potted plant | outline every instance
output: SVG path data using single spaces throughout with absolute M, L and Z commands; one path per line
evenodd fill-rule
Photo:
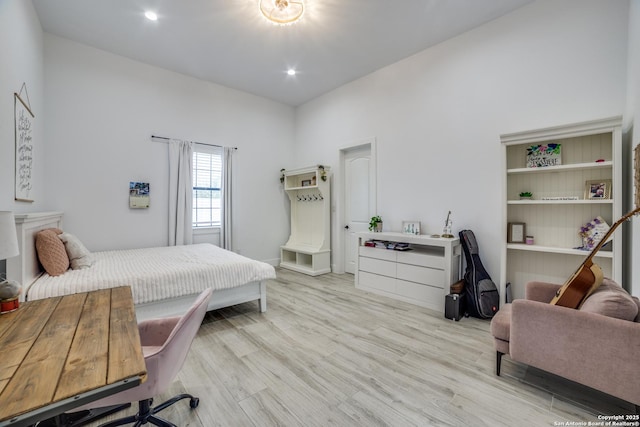
M 372 231 L 377 232 L 381 232 L 383 223 L 381 217 L 377 215 L 371 218 L 369 225 L 369 230 Z
M 285 169 L 283 168 L 279 171 L 281 172 L 280 181 L 282 183 L 284 183 L 285 177 Z
M 532 199 L 532 192 L 526 191 L 525 192 L 521 192 L 519 195 L 520 199 Z

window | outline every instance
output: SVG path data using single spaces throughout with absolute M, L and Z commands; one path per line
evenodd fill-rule
M 193 228 L 219 227 L 221 224 L 221 199 L 222 177 L 222 148 L 202 145 L 195 145 L 193 152 L 193 195 L 192 218 Z

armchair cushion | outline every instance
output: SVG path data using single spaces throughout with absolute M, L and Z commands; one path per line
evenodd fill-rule
M 632 297 L 619 285 L 611 279 L 604 278 L 603 282 L 594 293 L 587 298 L 580 308 L 580 311 L 595 313 L 610 317 L 631 321 L 635 319 L 638 314 L 638 306 Z

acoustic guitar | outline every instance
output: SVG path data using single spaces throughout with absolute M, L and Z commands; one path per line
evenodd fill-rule
M 608 231 L 577 270 L 557 292 L 550 304 L 573 308 L 579 308 L 587 297 L 599 287 L 603 280 L 603 273 L 601 269 L 597 264 L 593 263 L 593 258 L 595 255 L 607 241 L 619 225 L 634 215 L 640 212 L 640 208 L 636 208 L 619 219 Z

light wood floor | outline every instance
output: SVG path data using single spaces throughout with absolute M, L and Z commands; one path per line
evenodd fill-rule
M 495 356 L 488 321 L 470 318 L 455 322 L 446 319 L 439 313 L 355 289 L 352 275 L 327 274 L 315 278 L 278 268 L 277 279 L 268 283 L 268 311 L 259 314 L 256 303 L 247 303 L 207 314 L 184 367 L 169 391 L 155 400 L 156 404 L 176 393 L 189 392 L 201 398 L 199 408 L 191 410 L 186 399 L 159 413 L 180 426 L 552 426 L 567 422 L 598 421 L 597 415 L 633 413 L 632 405 L 548 374 L 515 363 L 505 356 L 501 377 L 495 376 Z

